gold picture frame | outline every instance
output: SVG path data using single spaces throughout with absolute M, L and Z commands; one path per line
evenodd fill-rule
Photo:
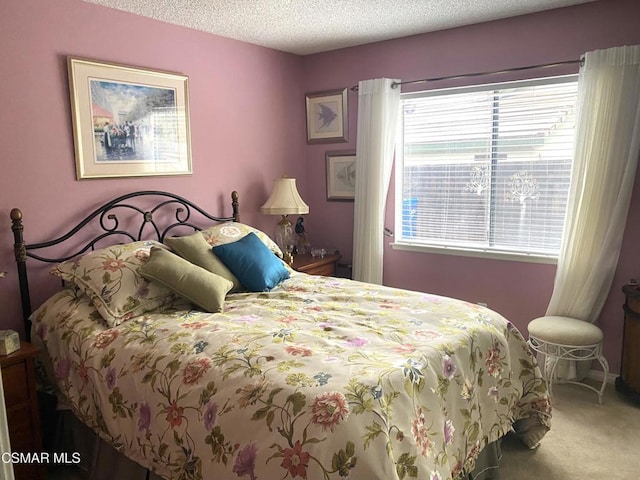
M 148 176 L 189 175 L 192 171 L 189 120 L 188 77 L 180 74 L 79 58 L 67 57 L 77 179 Z
M 306 94 L 306 112 L 307 144 L 329 143 L 348 142 L 348 108 L 347 104 L 348 96 L 348 88 L 332 90 Z
M 326 170 L 327 200 L 340 200 L 353 201 L 355 197 L 356 154 L 356 151 L 335 151 L 326 153 Z

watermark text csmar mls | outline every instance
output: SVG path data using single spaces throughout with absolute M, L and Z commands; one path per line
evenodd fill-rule
M 46 452 L 2 452 L 0 455 L 0 463 L 27 464 L 35 463 L 40 464 L 79 464 L 81 460 L 80 452 L 56 452 L 52 453 Z

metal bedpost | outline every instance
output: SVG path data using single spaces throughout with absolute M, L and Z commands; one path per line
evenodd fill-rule
M 20 209 L 15 208 L 10 211 L 10 216 L 12 223 L 12 229 L 14 236 L 14 251 L 17 267 L 20 290 L 23 317 L 25 332 L 25 339 L 29 342 L 31 331 L 31 323 L 29 319 L 31 312 L 31 304 L 28 285 L 28 280 L 26 266 L 26 247 L 23 236 L 24 227 L 22 221 L 23 216 Z

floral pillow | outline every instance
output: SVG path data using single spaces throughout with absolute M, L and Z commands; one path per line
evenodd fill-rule
M 265 233 L 248 225 L 236 222 L 226 222 L 209 228 L 201 232 L 204 237 L 210 246 L 214 247 L 238 241 L 250 233 L 254 233 L 274 254 L 281 258 L 282 252 L 279 246 Z
M 140 241 L 122 245 L 116 245 L 97 250 L 76 259 L 64 262 L 53 267 L 50 273 L 76 285 L 87 294 L 98 311 L 104 319 L 108 326 L 113 327 L 131 318 L 157 308 L 174 299 L 174 294 L 170 289 L 156 282 L 151 282 L 140 275 L 138 270 L 148 260 L 151 247 L 156 246 L 163 249 L 168 247 L 154 241 Z

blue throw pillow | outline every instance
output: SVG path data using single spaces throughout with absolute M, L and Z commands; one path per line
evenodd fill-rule
M 246 236 L 235 242 L 211 247 L 214 253 L 237 278 L 246 289 L 254 292 L 269 291 L 291 275 L 282 262 L 252 231 Z

